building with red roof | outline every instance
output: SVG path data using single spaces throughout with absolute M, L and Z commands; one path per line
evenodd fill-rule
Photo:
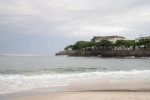
M 122 40 L 126 39 L 122 36 L 119 36 L 116 35 L 112 36 L 94 36 L 94 38 L 95 42 L 99 42 L 103 40 L 107 40 L 113 43 L 116 43 L 117 40 Z

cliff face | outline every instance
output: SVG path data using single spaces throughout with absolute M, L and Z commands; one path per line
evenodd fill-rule
M 76 56 L 95 56 L 110 57 L 124 57 L 128 56 L 143 57 L 150 57 L 150 50 L 125 50 L 121 51 L 123 50 L 118 50 L 104 51 L 78 51 L 80 50 L 74 51 L 75 50 L 71 51 L 61 51 L 55 55 L 61 55 Z

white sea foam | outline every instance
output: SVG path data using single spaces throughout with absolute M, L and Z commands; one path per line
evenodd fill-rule
M 71 83 L 80 82 L 99 82 L 97 83 L 104 82 L 135 82 L 140 81 L 145 82 L 143 81 L 150 82 L 150 70 L 131 70 L 129 71 L 122 71 L 104 72 L 91 72 L 81 73 L 67 74 L 69 73 L 63 74 L 32 74 L 28 75 L 26 74 L 8 75 L 0 75 L 0 94 L 16 92 L 21 91 L 34 89 L 38 88 L 51 87 L 63 86 L 68 85 Z

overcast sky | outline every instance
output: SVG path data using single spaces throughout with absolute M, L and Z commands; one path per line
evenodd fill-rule
M 61 50 L 67 45 L 75 43 L 78 40 L 86 40 L 84 41 L 90 40 L 94 36 L 117 35 L 123 36 L 127 39 L 134 39 L 140 36 L 140 35 L 145 36 L 150 36 L 150 0 L 0 0 L 0 53 L 53 53 L 57 52 Z

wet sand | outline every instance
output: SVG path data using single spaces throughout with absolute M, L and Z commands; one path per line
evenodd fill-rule
M 150 100 L 150 92 L 127 92 L 127 91 L 125 92 L 121 91 L 123 92 L 119 91 L 121 92 L 113 91 L 88 91 L 90 92 L 86 91 L 88 92 L 84 91 L 86 92 L 64 92 L 54 93 L 43 95 L 33 96 L 29 97 L 25 97 L 14 99 L 12 100 Z

